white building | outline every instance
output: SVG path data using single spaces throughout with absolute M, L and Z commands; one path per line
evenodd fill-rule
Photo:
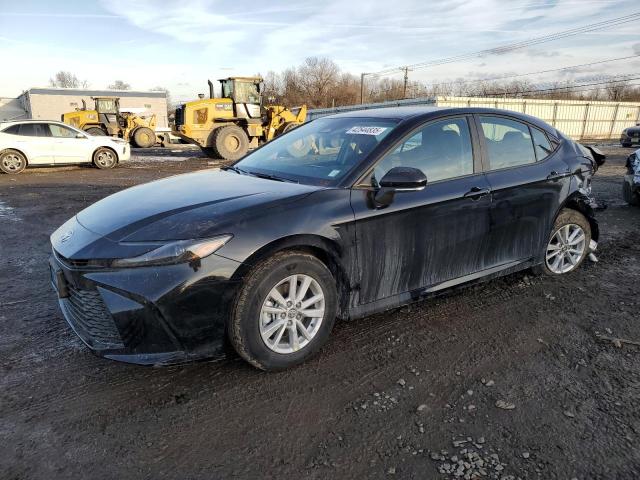
M 31 88 L 16 98 L 8 98 L 0 97 L 0 122 L 22 119 L 60 120 L 63 113 L 70 112 L 82 107 L 82 101 L 85 101 L 88 109 L 93 109 L 94 105 L 92 97 L 119 97 L 121 110 L 134 109 L 155 114 L 157 121 L 157 130 L 168 130 L 167 107 L 167 92 L 149 91 L 93 90 L 81 89 L 55 88 Z

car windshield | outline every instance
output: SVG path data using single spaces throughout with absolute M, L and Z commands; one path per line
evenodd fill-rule
M 399 122 L 388 119 L 366 118 L 320 118 L 299 127 L 283 136 L 272 141 L 234 165 L 238 169 L 251 174 L 261 174 L 308 184 L 329 186 L 337 184 L 345 175 L 362 161 Z

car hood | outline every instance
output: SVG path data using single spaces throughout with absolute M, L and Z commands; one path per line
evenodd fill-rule
M 85 228 L 112 241 L 141 242 L 204 238 L 223 233 L 232 233 L 234 225 L 257 215 L 263 216 L 273 208 L 281 206 L 321 188 L 260 178 L 225 171 L 208 170 L 170 177 L 124 190 L 101 200 L 77 214 L 77 221 Z
M 640 127 L 636 126 L 637 127 L 630 127 L 626 129 L 625 130 L 626 134 L 628 135 L 640 133 Z

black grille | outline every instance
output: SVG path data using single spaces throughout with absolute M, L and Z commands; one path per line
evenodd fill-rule
M 105 349 L 123 348 L 124 346 L 119 332 L 98 291 L 69 288 L 69 297 L 61 300 L 63 310 L 68 321 L 80 337 L 92 348 Z
M 177 130 L 181 125 L 185 124 L 184 123 L 184 106 L 181 106 L 176 108 L 175 113 L 175 124 Z

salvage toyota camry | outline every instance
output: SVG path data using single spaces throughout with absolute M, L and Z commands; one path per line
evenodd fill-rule
M 255 367 L 276 371 L 305 361 L 327 341 L 336 318 L 356 318 L 427 297 L 441 290 L 533 267 L 547 275 L 562 275 L 574 271 L 595 248 L 599 229 L 593 214 L 589 182 L 604 157 L 579 145 L 540 120 L 525 115 L 490 109 L 441 109 L 422 107 L 402 107 L 345 113 L 316 119 L 270 142 L 229 167 L 176 176 L 127 189 L 103 199 L 77 214 L 52 234 L 51 277 L 67 322 L 92 351 L 109 358 L 144 364 L 164 364 L 223 354 L 228 344 Z

